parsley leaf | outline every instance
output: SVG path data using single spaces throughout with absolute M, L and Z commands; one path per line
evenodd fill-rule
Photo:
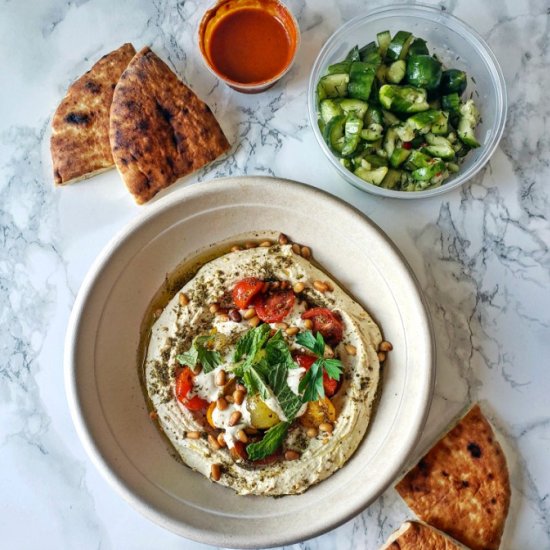
M 206 347 L 213 340 L 213 337 L 209 335 L 196 337 L 193 341 L 191 348 L 188 351 L 176 356 L 177 361 L 181 364 L 189 367 L 193 369 L 199 364 L 202 366 L 204 372 L 207 373 L 215 369 L 221 362 L 221 357 L 219 353 Z
M 258 442 L 250 444 L 246 447 L 249 460 L 259 460 L 273 454 L 282 443 L 288 431 L 289 423 L 287 422 L 282 422 L 270 428 L 265 434 L 262 440 Z
M 322 357 L 324 353 L 325 345 L 324 339 L 321 333 L 319 331 L 315 337 L 311 331 L 307 331 L 298 334 L 296 338 L 296 343 L 301 346 L 304 347 L 312 352 L 316 355 Z
M 325 395 L 323 383 L 323 373 L 321 361 L 317 360 L 312 365 L 300 382 L 298 391 L 303 392 L 302 399 L 304 403 L 310 401 L 315 401 L 319 399 L 323 399 Z

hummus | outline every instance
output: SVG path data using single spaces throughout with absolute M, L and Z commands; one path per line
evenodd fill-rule
M 206 263 L 167 305 L 152 327 L 145 363 L 145 387 L 161 428 L 185 463 L 192 468 L 241 494 L 272 495 L 298 494 L 336 472 L 353 454 L 366 432 L 379 384 L 380 370 L 378 351 L 382 339 L 380 330 L 366 311 L 332 280 L 301 255 L 295 254 L 290 243 L 231 252 Z M 271 323 L 272 333 L 279 328 L 293 357 L 305 351 L 296 341 L 297 335 L 306 333 L 311 325 L 302 317 L 308 309 L 319 307 L 330 309 L 341 323 L 341 337 L 324 356 L 331 355 L 341 362 L 341 374 L 337 390 L 329 401 L 333 414 L 329 421 L 312 428 L 311 412 L 320 401 L 303 404 L 292 418 L 288 419 L 274 392 L 270 391 L 260 399 L 276 422 L 289 421 L 289 427 L 279 451 L 266 460 L 255 462 L 239 458 L 244 446 L 240 440 L 247 432 L 251 441 L 260 441 L 265 431 L 254 429 L 254 405 L 261 397 L 248 392 L 241 403 L 229 397 L 222 410 L 215 404 L 231 384 L 242 383 L 235 375 L 235 345 L 252 327 L 244 309 L 231 316 L 212 313 L 211 305 L 231 301 L 231 293 L 237 283 L 250 277 L 283 284 L 291 289 L 300 282 L 295 300 L 281 323 Z M 218 364 L 211 370 L 204 369 L 194 373 L 192 387 L 186 397 L 210 404 L 207 411 L 189 410 L 177 396 L 176 379 L 183 366 L 177 356 L 190 350 L 196 336 L 213 335 L 218 351 Z M 291 392 L 304 400 L 299 387 L 307 369 L 297 364 L 288 369 L 286 383 Z M 227 386 L 218 385 L 220 370 L 226 377 Z M 212 475 L 214 464 L 218 475 Z

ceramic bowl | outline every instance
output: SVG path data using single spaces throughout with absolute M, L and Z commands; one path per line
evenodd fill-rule
M 151 206 L 108 244 L 87 275 L 77 296 L 66 337 L 65 366 L 67 398 L 79 436 L 94 464 L 117 491 L 143 515 L 177 534 L 211 545 L 246 548 L 284 545 L 312 537 L 341 524 L 363 510 L 389 486 L 402 469 L 422 429 L 431 398 L 433 375 L 433 355 L 430 323 L 417 282 L 398 250 L 381 230 L 357 210 L 320 190 L 295 182 L 265 177 L 241 177 L 209 181 L 183 189 Z M 337 473 L 301 495 L 278 498 L 237 496 L 233 491 L 216 484 L 178 462 L 148 415 L 138 376 L 137 353 L 142 319 L 153 295 L 161 286 L 167 273 L 214 243 L 237 241 L 255 235 L 272 237 L 283 231 L 295 240 L 312 247 L 316 260 L 354 295 L 375 318 L 394 347 L 384 367 L 380 399 L 366 436 L 353 456 Z

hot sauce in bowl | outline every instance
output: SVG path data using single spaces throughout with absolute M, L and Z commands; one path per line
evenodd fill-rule
M 299 33 L 297 23 L 286 7 L 276 0 L 222 0 L 213 8 L 207 11 L 201 23 L 199 33 L 199 42 L 204 59 L 210 70 L 236 90 L 249 93 L 263 91 L 272 85 L 288 71 L 294 59 L 299 41 Z

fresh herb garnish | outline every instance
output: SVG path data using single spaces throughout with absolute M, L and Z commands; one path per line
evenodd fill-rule
M 199 364 L 201 365 L 204 372 L 208 373 L 214 370 L 221 362 L 221 355 L 216 351 L 212 350 L 207 347 L 213 340 L 213 336 L 206 335 L 197 337 L 194 339 L 191 347 L 188 351 L 176 356 L 176 359 L 180 364 L 185 365 L 193 369 Z
M 322 334 L 318 331 L 315 337 L 311 331 L 307 331 L 299 334 L 296 338 L 296 343 L 312 352 L 317 358 L 300 382 L 299 386 L 299 390 L 302 394 L 302 398 L 303 402 L 314 401 L 325 398 L 323 382 L 323 371 L 326 371 L 328 377 L 339 381 L 342 371 L 342 364 L 340 360 L 336 359 L 328 359 L 324 358 L 325 344 Z
M 287 433 L 289 425 L 289 422 L 282 422 L 270 428 L 265 434 L 262 440 L 248 445 L 246 449 L 249 460 L 259 460 L 273 454 L 282 443 Z

